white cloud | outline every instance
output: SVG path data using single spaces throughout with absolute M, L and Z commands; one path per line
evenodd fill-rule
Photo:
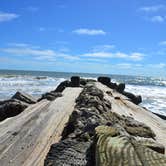
M 119 63 L 121 64 L 116 64 L 115 67 L 122 69 L 128 69 L 132 68 L 132 64 L 128 63 Z
M 37 60 L 39 60 L 44 61 L 42 60 L 51 61 L 56 61 L 56 58 L 52 56 L 42 55 L 44 56 L 38 56 L 34 58 Z
M 100 29 L 91 29 L 82 28 L 74 30 L 73 29 L 73 33 L 81 35 L 89 35 L 93 36 L 94 35 L 105 35 L 106 33 L 106 32 Z
M 150 21 L 155 22 L 161 23 L 165 21 L 165 17 L 158 15 L 156 16 L 154 16 L 150 18 Z
M 164 46 L 166 46 L 166 41 L 161 41 L 159 44 L 159 45 Z
M 165 63 L 161 63 L 157 65 L 159 69 L 160 68 L 165 68 L 166 66 L 166 64 Z
M 130 60 L 137 61 L 141 61 L 145 55 L 142 53 L 132 52 L 134 53 L 128 54 L 120 52 L 114 52 L 116 53 L 108 52 L 92 52 L 90 53 L 86 53 L 79 56 L 83 56 L 87 57 L 102 58 L 118 58 Z
M 143 65 L 142 64 L 128 63 L 119 63 L 115 64 L 112 64 L 111 67 L 115 69 L 125 69 L 123 70 L 132 69 L 138 69 L 142 68 Z
M 50 56 L 54 56 L 55 54 L 53 50 L 42 50 L 29 48 L 23 47 L 25 48 L 7 48 L 1 49 L 3 52 L 16 55 L 32 55 L 36 56 L 34 55 L 38 56 L 36 55 L 40 55 L 47 56 L 45 55 Z
M 95 52 L 101 52 L 99 51 L 105 52 L 111 50 L 115 48 L 115 45 L 110 45 L 106 44 L 108 45 L 98 45 L 92 48 L 92 51 Z
M 164 63 L 160 63 L 158 64 L 148 64 L 148 67 L 153 68 L 155 68 L 162 69 L 166 67 L 166 64 Z
M 38 49 L 32 46 L 32 47 L 25 45 L 25 46 L 22 44 L 15 44 L 15 47 L 7 48 L 1 48 L 0 50 L 1 52 L 13 55 L 21 56 L 25 55 L 26 56 L 34 56 L 35 59 L 40 60 L 45 60 L 52 61 L 56 59 L 57 58 L 62 58 L 70 60 L 79 60 L 80 58 L 76 56 L 71 55 L 66 53 L 60 52 L 54 50 L 48 49 Z
M 24 43 L 8 43 L 9 46 L 16 47 L 25 47 L 30 46 L 28 44 Z
M 91 53 L 87 53 L 80 55 L 83 56 L 90 57 L 94 57 L 97 58 L 95 57 L 100 58 L 108 58 L 113 57 L 113 54 L 108 52 L 93 52 Z
M 111 58 L 115 58 L 128 60 L 137 61 L 141 61 L 144 57 L 145 55 L 142 53 L 137 52 L 133 52 L 129 54 L 121 52 L 102 51 L 96 52 L 91 52 L 74 55 L 72 55 L 69 51 L 71 50 L 63 50 L 63 46 L 61 51 L 61 49 L 56 50 L 50 49 L 42 49 L 39 47 L 35 47 L 28 44 L 22 43 L 9 43 L 8 45 L 12 47 L 2 48 L 0 48 L 0 52 L 18 56 L 31 56 L 36 59 L 42 60 L 46 59 L 51 60 L 58 58 L 62 58 L 70 60 L 86 60 L 91 59 L 91 61 L 96 61 L 96 58 L 98 62 L 100 58 L 101 62 L 103 60 L 107 60 Z M 107 44 L 106 46 L 108 46 Z M 111 46 L 110 44 L 109 46 Z
M 63 29 L 58 29 L 54 27 L 48 27 L 40 26 L 42 27 L 37 27 L 36 31 L 37 30 L 41 32 L 46 31 L 55 31 L 61 33 L 65 32 L 64 31 Z
M 10 13 L 0 12 L 0 22 L 10 21 L 19 17 L 20 16 L 14 13 Z
M 141 53 L 135 52 L 133 53 L 132 53 L 128 56 L 133 60 L 138 61 L 142 60 L 145 55 Z
M 166 6 L 164 5 L 156 5 L 152 6 L 149 6 L 141 7 L 140 10 L 146 12 L 156 12 L 163 9 L 166 9 Z

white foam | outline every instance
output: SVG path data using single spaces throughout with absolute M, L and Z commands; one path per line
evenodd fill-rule
M 0 76 L 0 90 L 1 88 L 0 95 L 0 99 L 7 99 L 9 98 L 18 91 L 23 91 L 32 95 L 36 96 L 40 96 L 41 94 L 55 89 L 59 83 L 65 80 L 64 78 L 60 78 L 48 77 L 40 79 L 36 79 L 36 77 L 34 76 L 22 76 L 4 77 Z
M 159 113 L 165 115 L 166 115 L 166 87 L 152 86 L 146 86 L 130 85 L 126 85 L 126 91 L 132 92 L 133 93 L 137 95 L 141 95 L 143 99 L 143 101 L 141 105 L 145 107 L 151 111 L 154 112 Z

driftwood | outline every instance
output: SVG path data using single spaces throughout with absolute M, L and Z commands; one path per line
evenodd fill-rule
M 61 134 L 63 130 L 64 126 L 73 110 L 74 109 L 75 101 L 82 89 L 80 88 L 66 88 L 63 93 L 63 96 L 58 98 L 54 101 L 50 102 L 46 100 L 42 100 L 42 101 L 29 107 L 20 114 L 12 118 L 7 119 L 0 123 L 0 166 L 36 166 L 43 165 L 44 160 L 47 153 L 52 143 L 58 142 L 61 137 Z

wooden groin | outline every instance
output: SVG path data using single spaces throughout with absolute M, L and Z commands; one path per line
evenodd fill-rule
M 72 77 L 71 81 L 65 81 L 60 84 L 56 90 L 45 94 L 34 104 L 29 105 L 26 109 L 16 116 L 3 120 L 0 124 L 0 166 L 86 166 L 145 166 L 166 166 L 166 158 L 165 154 L 166 142 L 166 122 L 162 119 L 149 111 L 138 105 L 141 101 L 141 97 L 124 91 L 126 85 L 122 84 L 118 85 L 110 82 L 110 78 L 100 78 L 99 81 L 80 79 L 77 77 Z

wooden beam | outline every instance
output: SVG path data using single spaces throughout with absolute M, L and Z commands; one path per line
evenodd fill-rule
M 63 131 L 64 127 L 67 122 L 70 115 L 74 109 L 75 104 L 75 100 L 79 95 L 83 88 L 66 88 L 63 93 L 63 96 L 58 98 L 51 102 L 44 100 L 27 108 L 27 109 L 17 116 L 7 119 L 0 123 L 0 166 L 6 166 L 10 165 L 15 166 L 39 166 L 44 164 L 44 160 L 50 148 L 51 144 L 58 142 L 60 140 L 62 131 Z

